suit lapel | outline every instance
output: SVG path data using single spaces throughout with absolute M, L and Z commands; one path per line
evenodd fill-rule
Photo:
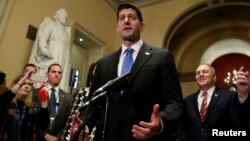
M 61 113 L 60 111 L 64 109 L 62 108 L 64 104 L 64 100 L 63 100 L 65 95 L 64 94 L 61 90 L 60 88 L 59 90 L 59 94 L 58 92 L 59 96 L 59 103 L 57 113 L 58 116 L 60 112 Z
M 131 69 L 132 75 L 131 73 L 129 84 L 131 84 L 131 83 L 135 78 L 139 72 L 140 70 L 146 62 L 152 55 L 153 54 L 152 52 L 152 48 L 148 46 L 144 43 L 141 47 L 139 51 L 135 61 Z
M 205 122 L 207 118 L 210 114 L 214 108 L 216 103 L 220 97 L 220 95 L 219 91 L 215 90 L 212 95 L 212 97 L 208 106 L 206 116 L 204 122 Z
M 193 98 L 193 103 L 194 109 L 195 111 L 193 112 L 198 113 L 196 115 L 197 119 L 200 119 L 199 109 L 198 104 L 198 96 L 199 92 L 196 92 Z
M 118 72 L 117 74 L 118 70 L 118 65 L 120 57 L 120 55 L 122 51 L 121 46 L 120 49 L 113 53 L 111 57 L 110 58 L 109 63 L 110 61 L 110 67 L 109 65 L 110 72 L 109 74 L 110 78 L 114 79 L 118 77 Z M 113 100 L 118 101 L 120 101 L 121 95 L 121 93 L 119 92 L 113 92 L 112 95 L 113 98 L 114 96 Z
M 131 87 L 133 81 L 136 77 L 137 75 L 140 71 L 140 70 L 151 56 L 152 56 L 153 52 L 152 53 L 152 48 L 148 46 L 144 43 L 141 47 L 139 51 L 135 61 L 132 67 L 130 72 L 132 72 L 131 76 L 129 77 L 128 84 L 127 88 L 124 92 L 123 96 L 122 97 L 123 100 L 127 98 L 125 97 L 129 97 L 128 96 L 126 92 L 127 89 L 129 89 L 129 87 Z
M 109 61 L 111 62 L 111 64 L 110 68 L 112 68 L 112 73 L 110 73 L 115 75 L 114 78 L 117 77 L 118 77 L 117 70 L 118 72 L 118 66 L 120 55 L 122 51 L 121 46 L 120 49 L 115 52 L 114 53 L 111 58 L 113 60 Z

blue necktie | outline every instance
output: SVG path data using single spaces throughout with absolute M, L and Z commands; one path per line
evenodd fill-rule
M 122 67 L 121 71 L 121 75 L 122 75 L 130 71 L 133 64 L 133 59 L 132 55 L 134 50 L 131 48 L 127 48 L 125 51 L 126 54 L 124 58 Z M 124 91 L 124 90 L 122 90 L 121 93 L 122 96 Z
M 50 117 L 55 117 L 56 115 L 56 102 L 55 89 L 53 88 L 52 87 L 51 91 L 49 103 L 49 111 Z
M 129 72 L 133 64 L 133 59 L 132 55 L 134 50 L 131 48 L 127 48 L 125 51 L 126 54 L 124 58 L 122 67 L 121 71 L 121 75 L 125 74 L 125 73 Z

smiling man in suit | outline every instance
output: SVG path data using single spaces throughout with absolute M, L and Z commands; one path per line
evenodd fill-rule
M 216 79 L 216 73 L 214 69 L 211 65 L 206 64 L 202 64 L 197 67 L 195 77 L 197 83 L 200 89 L 196 92 L 185 98 L 186 110 L 186 119 L 182 129 L 181 139 L 185 141 L 202 141 L 215 140 L 217 135 L 221 131 L 230 132 L 230 130 L 239 130 L 242 125 L 240 118 L 241 118 L 240 109 L 246 98 L 241 96 L 234 92 L 223 90 L 218 89 L 215 85 Z M 223 136 L 227 136 L 226 134 Z
M 116 91 L 114 90 L 108 91 L 108 105 L 107 112 L 105 109 L 106 99 L 103 98 L 89 106 L 89 115 L 86 122 L 90 130 L 96 125 L 96 130 L 94 140 L 115 141 L 127 141 L 144 140 L 157 141 L 176 140 L 176 130 L 183 114 L 183 105 L 182 93 L 175 64 L 172 54 L 167 50 L 153 47 L 143 42 L 140 35 L 145 26 L 141 12 L 136 6 L 129 4 L 123 4 L 119 6 L 117 13 L 117 32 L 120 36 L 122 40 L 122 45 L 117 51 L 101 59 L 97 62 L 95 74 L 91 85 L 90 96 L 96 90 L 107 82 L 129 71 L 132 73 L 128 78 L 125 87 L 124 86 L 121 91 Z M 127 62 L 125 66 L 123 62 Z M 108 116 L 104 116 L 106 112 Z

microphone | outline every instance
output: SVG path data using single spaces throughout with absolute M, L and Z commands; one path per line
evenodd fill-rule
M 95 95 L 103 92 L 107 90 L 109 90 L 113 88 L 120 82 L 128 78 L 129 75 L 130 77 L 131 73 L 132 72 L 128 72 L 112 80 L 110 80 L 105 84 L 96 90 L 93 95 Z
M 112 80 L 110 80 L 105 84 L 99 88 L 92 94 L 91 99 L 87 101 L 83 104 L 81 106 L 79 109 L 79 113 L 86 108 L 86 106 L 90 105 L 92 102 L 96 101 L 101 97 L 105 96 L 107 94 L 107 90 L 111 90 L 115 87 L 122 81 L 126 80 L 131 74 L 131 72 L 128 72 Z M 79 134 L 78 132 L 82 130 L 84 130 L 85 125 L 83 123 L 79 128 L 77 132 L 73 138 L 74 138 L 73 141 L 75 140 L 75 139 Z M 87 106 L 87 108 L 84 114 L 85 114 L 84 119 L 85 119 L 85 123 L 87 123 L 88 112 L 89 108 Z M 108 98 L 106 101 L 106 105 L 109 105 L 107 104 L 108 102 Z M 107 106 L 105 107 L 107 108 Z M 107 109 L 105 110 L 107 111 Z
M 110 80 L 105 84 L 99 88 L 94 92 L 92 96 L 94 96 L 89 100 L 87 101 L 82 105 L 81 106 L 79 109 L 79 111 L 81 111 L 87 106 L 91 103 L 95 101 L 101 97 L 105 96 L 107 93 L 106 89 L 107 90 L 116 90 L 116 86 L 121 82 L 126 79 L 131 75 L 131 72 L 128 72 L 112 80 Z

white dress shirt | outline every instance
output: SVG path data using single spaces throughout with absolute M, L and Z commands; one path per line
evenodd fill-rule
M 123 43 L 122 46 L 122 51 L 119 59 L 118 70 L 118 76 L 122 75 L 121 74 L 121 72 L 123 61 L 124 59 L 126 54 L 125 52 L 128 47 L 126 47 Z M 140 39 L 139 41 L 130 47 L 131 48 L 134 50 L 132 55 L 133 59 L 134 62 L 136 58 L 141 47 L 143 43 L 142 39 L 141 41 Z
M 208 106 L 211 100 L 212 95 L 215 89 L 215 87 L 210 88 L 207 92 L 206 90 L 207 94 L 207 106 Z M 197 99 L 199 111 L 200 111 L 201 106 L 203 97 L 202 94 L 205 92 L 201 90 L 200 91 L 198 95 L 198 99 Z
M 54 87 L 55 91 L 56 103 L 56 113 L 58 111 L 59 99 L 59 85 L 58 87 Z M 52 87 L 51 86 L 47 87 L 49 88 L 49 98 L 50 98 L 52 90 Z

